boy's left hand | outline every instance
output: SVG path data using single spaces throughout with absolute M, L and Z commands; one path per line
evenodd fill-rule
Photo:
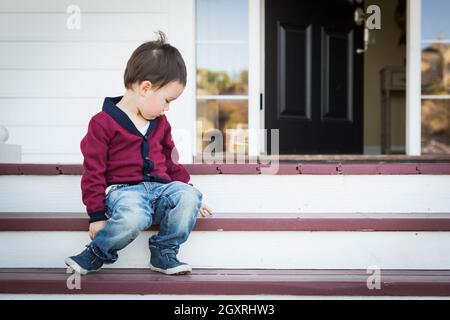
M 204 203 L 202 203 L 200 210 L 201 215 L 204 217 L 209 216 L 207 215 L 212 215 L 212 211 L 211 208 L 210 208 Z

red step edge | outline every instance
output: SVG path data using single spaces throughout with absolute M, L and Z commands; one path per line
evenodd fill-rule
M 283 295 L 328 296 L 450 296 L 450 270 L 378 270 L 381 276 L 379 289 L 375 288 L 369 289 L 367 283 L 370 274 L 365 270 L 240 270 L 194 269 L 191 275 L 175 276 L 167 276 L 144 269 L 104 269 L 96 273 L 81 277 L 79 289 L 69 289 L 67 285 L 68 280 L 71 275 L 66 269 L 0 269 L 0 293 L 17 294 L 140 294 L 219 295 L 260 295 L 264 294 Z
M 227 174 L 253 175 L 266 174 L 292 175 L 303 174 L 311 174 L 315 175 L 328 174 L 359 175 L 367 175 L 390 174 L 400 175 L 411 174 L 433 174 L 446 175 L 450 174 L 450 163 L 368 163 L 360 164 L 338 163 L 326 163 L 314 164 L 310 163 L 286 164 L 277 164 L 271 165 L 258 164 L 184 164 L 188 172 L 192 175 Z M 80 175 L 84 172 L 81 164 L 0 164 L 0 175 Z
M 233 214 L 222 214 L 205 218 L 199 217 L 194 227 L 194 231 L 358 231 L 362 232 L 381 231 L 394 231 L 431 232 L 450 231 L 450 214 L 418 214 L 395 214 L 378 217 L 374 214 L 369 217 L 330 217 L 317 215 L 316 217 L 310 215 L 305 217 L 295 215 L 280 217 L 273 216 L 269 217 L 259 217 L 255 214 L 251 216 L 244 214 L 239 215 Z M 86 214 L 80 213 L 0 213 L 0 231 L 88 231 L 88 219 Z M 159 226 L 155 225 L 148 230 L 159 230 Z

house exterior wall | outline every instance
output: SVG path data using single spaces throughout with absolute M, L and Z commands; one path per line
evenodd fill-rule
M 154 31 L 159 30 L 166 32 L 170 43 L 180 49 L 188 67 L 188 84 L 182 96 L 172 104 L 168 117 L 174 129 L 175 142 L 179 149 L 182 163 L 192 163 L 192 157 L 195 153 L 196 110 L 195 89 L 196 74 L 195 39 L 195 0 L 168 0 L 94 1 L 80 0 L 75 3 L 81 10 L 81 28 L 70 30 L 66 25 L 71 14 L 66 11 L 73 2 L 68 0 L 44 0 L 37 3 L 31 0 L 5 0 L 0 3 L 0 126 L 5 126 L 9 132 L 8 144 L 22 145 L 22 163 L 80 163 L 82 159 L 78 144 L 85 133 L 90 117 L 100 111 L 104 96 L 123 95 L 122 75 L 127 60 L 133 49 L 141 43 L 154 37 Z M 366 54 L 364 145 L 367 153 L 379 153 L 380 125 L 380 111 L 379 68 L 383 65 L 401 65 L 405 60 L 405 50 L 398 50 L 396 42 L 400 33 L 392 18 L 396 3 L 380 0 L 368 0 L 366 5 L 383 3 L 382 24 L 384 34 L 395 34 L 391 37 L 379 37 Z M 260 59 L 252 59 L 249 98 L 249 125 L 251 129 L 264 128 L 263 114 L 259 109 L 259 93 L 264 87 L 264 80 L 261 76 L 264 65 L 263 50 Z M 397 96 L 393 98 L 392 141 L 394 148 L 417 138 L 417 126 L 409 130 L 411 138 L 405 137 L 405 118 L 415 118 L 415 124 L 420 123 L 417 112 L 409 116 L 404 107 L 405 103 L 402 97 Z M 251 12 L 249 19 L 251 26 L 260 26 L 259 34 L 264 35 L 264 20 L 253 11 L 263 9 L 263 0 L 250 0 Z M 264 151 L 263 140 L 250 135 L 250 154 L 255 155 Z M 250 48 L 255 53 L 264 43 L 252 37 Z M 259 31 L 254 28 L 251 34 L 255 35 Z M 256 70 L 260 60 L 261 70 Z M 419 1 L 409 0 L 409 4 Z
M 100 111 L 105 96 L 116 96 L 124 94 L 123 73 L 127 61 L 133 50 L 141 43 L 155 38 L 154 31 L 161 30 L 166 33 L 169 42 L 180 50 L 186 62 L 188 73 L 188 83 L 183 95 L 171 105 L 171 110 L 167 115 L 173 126 L 175 143 L 180 146 L 181 162 L 192 163 L 193 142 L 184 137 L 194 137 L 195 109 L 194 0 L 167 0 L 89 1 L 85 0 L 69 1 L 44 0 L 38 2 L 30 0 L 15 1 L 5 0 L 0 3 L 0 124 L 7 128 L 10 137 L 7 143 L 22 145 L 22 163 L 79 163 L 83 160 L 78 145 L 86 131 L 90 117 Z M 71 29 L 66 26 L 72 21 L 74 11 L 66 12 L 71 4 L 76 4 L 80 10 L 80 28 Z

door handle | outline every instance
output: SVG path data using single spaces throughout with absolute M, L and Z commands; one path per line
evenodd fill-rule
M 370 30 L 366 27 L 364 29 L 364 48 L 360 48 L 356 50 L 357 55 L 358 54 L 362 54 L 364 53 L 368 50 L 369 44 L 370 34 Z
M 364 11 L 362 8 L 358 7 L 355 11 L 354 18 L 356 25 L 361 26 L 365 25 L 364 26 L 364 48 L 358 48 L 356 51 L 357 54 L 361 54 L 365 53 L 368 49 L 370 37 L 370 31 L 367 27 L 366 20 L 366 16 Z

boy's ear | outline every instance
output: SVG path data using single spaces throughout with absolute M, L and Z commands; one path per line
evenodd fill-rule
M 150 81 L 146 80 L 144 81 L 142 81 L 139 86 L 139 90 L 140 94 L 146 94 L 148 90 L 152 89 L 153 85 Z

